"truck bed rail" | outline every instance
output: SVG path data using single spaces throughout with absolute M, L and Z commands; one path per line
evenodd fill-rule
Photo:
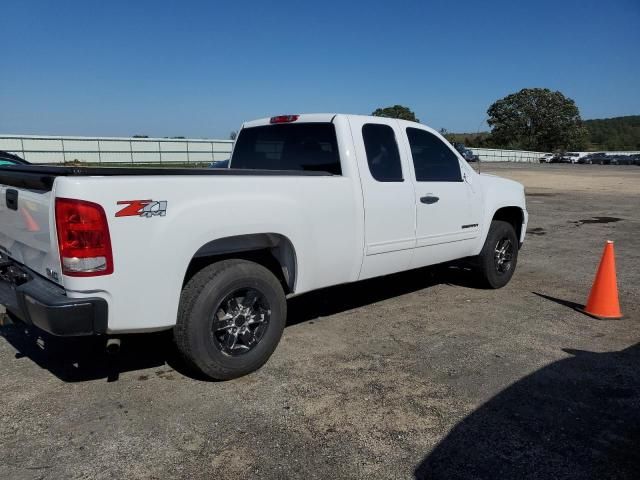
M 133 168 L 111 167 L 79 167 L 57 166 L 18 165 L 0 167 L 0 184 L 21 188 L 43 191 L 51 191 L 55 177 L 64 176 L 225 176 L 229 175 L 234 176 L 335 176 L 327 172 L 317 171 L 287 170 L 263 170 L 199 168 Z

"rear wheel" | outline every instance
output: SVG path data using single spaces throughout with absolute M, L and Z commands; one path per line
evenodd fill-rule
M 511 224 L 507 222 L 498 220 L 494 220 L 491 224 L 489 232 L 482 250 L 478 258 L 478 272 L 482 285 L 488 288 L 496 289 L 505 286 L 510 280 L 514 273 L 517 264 L 518 252 L 518 241 L 515 230 Z
M 187 284 L 182 292 L 177 323 L 174 330 L 176 343 L 181 353 L 190 364 L 212 379 L 223 380 L 235 378 L 257 370 L 268 360 L 280 340 L 286 321 L 286 301 L 284 292 L 278 279 L 266 268 L 253 262 L 242 260 L 226 260 L 211 265 L 198 272 Z

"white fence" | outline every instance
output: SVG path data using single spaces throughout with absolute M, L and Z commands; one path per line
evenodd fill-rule
M 105 163 L 206 163 L 216 160 L 223 160 L 229 158 L 233 142 L 228 140 L 159 138 L 95 137 L 44 136 L 0 135 L 0 150 L 7 151 L 18 155 L 32 163 L 42 163 L 53 164 L 76 161 L 100 164 Z
M 548 152 L 541 152 L 512 150 L 490 149 L 482 148 L 470 148 L 474 154 L 478 155 L 481 161 L 490 162 L 522 162 L 539 163 L 540 159 Z M 637 151 L 601 151 L 601 152 L 611 156 L 616 155 L 631 155 L 640 153 Z M 579 158 L 594 152 L 588 152 L 578 151 L 573 153 L 579 153 Z
M 491 162 L 524 162 L 539 163 L 540 159 L 544 156 L 546 152 L 539 152 L 515 150 L 488 149 L 484 148 L 470 148 L 474 154 L 479 156 L 480 161 Z

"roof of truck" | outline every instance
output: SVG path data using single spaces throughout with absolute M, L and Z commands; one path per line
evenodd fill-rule
M 284 115 L 298 115 L 296 122 L 313 123 L 327 123 L 332 121 L 334 117 L 339 114 L 333 113 L 308 113 L 306 114 L 281 114 Z M 272 124 L 271 119 L 277 117 L 275 116 L 273 117 L 268 117 L 250 121 L 243 123 L 243 128 L 267 125 Z
M 306 113 L 304 114 L 282 114 L 271 117 L 267 117 L 250 121 L 243 123 L 242 128 L 247 128 L 259 126 L 269 125 L 273 123 L 272 119 L 279 117 L 297 116 L 295 120 L 281 123 L 292 123 L 296 122 L 301 123 L 325 123 L 332 122 L 334 118 L 338 115 L 350 117 L 358 117 L 377 118 L 370 115 L 345 114 L 343 113 Z M 408 122 L 412 124 L 416 122 Z M 427 125 L 421 124 L 421 125 L 425 126 Z

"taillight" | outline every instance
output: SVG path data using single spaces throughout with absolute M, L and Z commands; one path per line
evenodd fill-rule
M 56 198 L 55 205 L 55 212 L 58 242 L 63 274 L 70 276 L 92 276 L 107 275 L 113 273 L 113 259 L 109 232 L 106 215 L 101 205 L 86 201 L 63 198 Z
M 270 118 L 270 123 L 273 124 L 284 123 L 288 123 L 296 121 L 299 117 L 299 115 L 278 115 L 280 116 L 275 116 Z

